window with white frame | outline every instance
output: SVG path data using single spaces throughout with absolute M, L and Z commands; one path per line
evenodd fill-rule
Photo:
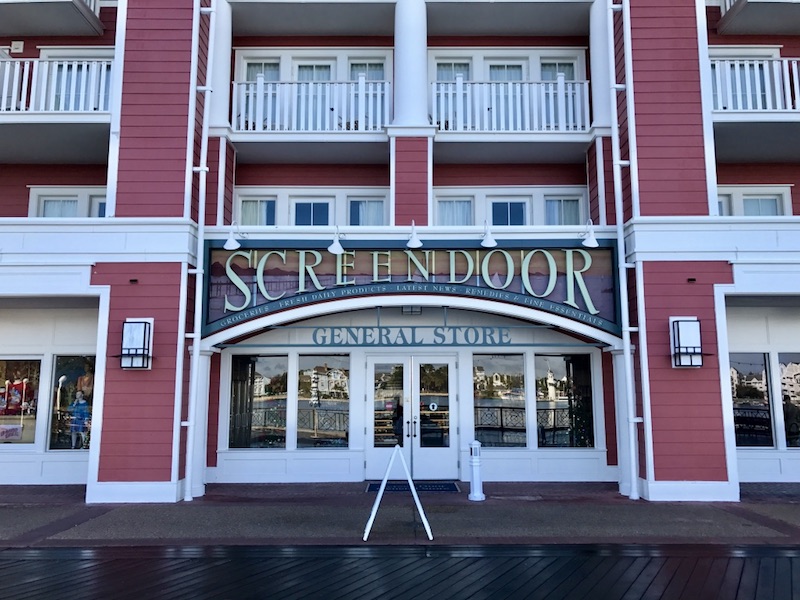
M 29 216 L 33 217 L 56 218 L 106 217 L 106 189 L 102 187 L 94 187 L 90 188 L 37 186 L 30 188 L 29 209 Z
M 792 215 L 791 196 L 791 186 L 787 185 L 777 186 L 719 186 L 718 191 L 718 212 L 720 216 L 734 216 L 767 217 Z
M 487 188 L 466 190 L 455 188 L 438 188 L 434 190 L 434 223 L 440 226 L 459 226 L 480 224 L 486 221 L 493 226 L 562 226 L 579 225 L 585 221 L 588 214 L 586 188 L 577 187 L 568 187 Z
M 324 226 L 328 225 L 375 226 L 384 226 L 389 224 L 389 211 L 388 188 L 324 188 L 324 193 L 318 188 L 289 188 L 241 187 L 236 189 L 237 205 L 237 222 L 244 226 Z
M 291 199 L 291 206 L 293 217 L 293 224 L 299 226 L 325 226 L 331 224 L 330 219 L 331 207 L 335 200 L 334 198 L 318 197 L 296 197 Z

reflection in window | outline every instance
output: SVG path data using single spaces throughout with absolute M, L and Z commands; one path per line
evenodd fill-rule
M 594 435 L 590 355 L 537 355 L 535 359 L 538 443 L 540 447 L 594 447 Z
M 329 224 L 329 201 L 312 202 L 306 201 L 298 201 L 295 205 L 295 225 L 300 226 L 323 226 Z
M 304 356 L 300 355 L 299 360 L 298 387 L 298 415 L 297 448 L 328 447 L 348 447 L 349 411 L 349 355 Z
M 374 448 L 392 448 L 396 445 L 403 446 L 403 420 L 404 368 L 403 364 L 376 364 L 374 370 Z
M 800 353 L 783 353 L 778 355 L 781 377 L 781 391 L 786 439 L 786 447 L 795 448 L 800 447 Z
M 524 382 L 524 363 L 522 355 L 473 355 L 473 380 L 475 420 L 475 439 L 485 446 L 506 447 L 526 447 L 525 387 Z
M 526 201 L 496 201 L 492 203 L 492 225 L 525 225 L 525 215 Z
M 232 390 L 230 420 L 229 448 L 286 448 L 286 421 L 288 358 L 284 356 L 234 356 L 232 363 Z
M 0 360 L 0 443 L 33 443 L 35 439 L 37 403 L 40 373 L 40 360 Z
M 49 445 L 49 450 L 76 449 L 88 449 L 90 440 L 94 382 L 95 356 L 58 356 L 55 360 L 52 389 L 52 408 Z
M 769 399 L 769 379 L 766 354 L 757 353 L 731 353 L 730 358 L 730 368 L 736 440 L 737 446 L 754 447 L 770 447 L 774 445 Z

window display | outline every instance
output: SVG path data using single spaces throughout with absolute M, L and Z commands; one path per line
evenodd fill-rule
M 95 356 L 59 356 L 55 358 L 53 377 L 52 414 L 51 416 L 49 450 L 89 449 L 94 383 Z
M 487 447 L 523 447 L 527 446 L 526 423 L 524 364 L 523 355 L 473 355 L 473 379 L 475 422 L 475 439 Z
M 37 402 L 41 365 L 39 360 L 0 360 L 0 442 L 29 444 L 35 441 Z

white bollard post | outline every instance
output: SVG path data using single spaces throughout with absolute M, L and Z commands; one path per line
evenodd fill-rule
M 481 443 L 478 441 L 473 441 L 470 445 L 471 484 L 468 499 L 472 501 L 482 501 L 486 499 L 482 488 L 482 480 L 480 471 L 481 459 Z

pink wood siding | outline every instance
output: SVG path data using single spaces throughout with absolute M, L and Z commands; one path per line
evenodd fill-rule
M 383 36 L 289 36 L 273 37 L 235 36 L 233 40 L 233 47 L 267 47 L 271 48 L 290 47 L 325 47 L 334 48 L 383 47 L 392 48 L 394 38 Z
M 641 215 L 646 216 L 673 215 L 708 215 L 699 73 L 699 59 L 694 0 L 673 0 L 668 3 L 658 0 L 644 0 L 631 5 L 632 46 L 635 92 L 637 139 L 639 161 L 640 199 Z
M 732 282 L 731 267 L 726 262 L 649 262 L 644 264 L 644 286 L 647 320 L 650 396 L 652 415 L 655 479 L 662 481 L 725 481 L 728 477 L 726 468 L 713 286 Z M 698 316 L 701 321 L 704 367 L 695 369 L 676 369 L 671 366 L 669 334 L 669 316 Z
M 110 315 L 108 329 L 108 351 L 99 477 L 100 481 L 170 481 L 172 474 L 173 441 L 176 371 L 176 348 L 184 342 L 178 338 L 181 268 L 180 264 L 153 263 L 101 263 L 93 268 L 92 285 L 111 285 Z M 151 371 L 122 370 L 119 366 L 119 354 L 121 345 L 122 323 L 129 317 L 154 317 L 153 366 Z M 130 279 L 137 279 L 139 283 L 131 283 Z
M 168 5 L 156 0 L 130 0 L 128 10 L 121 124 L 119 179 L 116 215 L 122 217 L 183 217 L 186 158 L 188 106 L 190 93 L 191 38 L 193 5 L 192 0 L 175 0 Z
M 603 411 L 605 423 L 607 455 L 607 465 L 618 465 L 617 433 L 616 428 L 616 411 L 614 403 L 615 397 L 612 357 L 610 353 L 604 352 L 602 356 L 603 384 Z
M 428 213 L 428 138 L 396 138 L 395 191 L 395 221 L 397 225 L 410 225 L 413 219 L 418 225 L 427 225 L 429 220 Z
M 255 164 L 242 164 L 236 166 L 235 178 L 237 186 L 354 186 L 386 187 L 390 186 L 388 165 L 338 165 L 334 164 L 320 165 L 277 165 Z
M 515 164 L 502 165 L 486 164 L 445 164 L 433 166 L 433 186 L 519 186 L 542 185 L 574 185 L 585 186 L 587 182 L 586 166 L 581 164 L 527 164 L 523 165 Z
M 105 186 L 107 181 L 107 167 L 103 165 L 0 165 L 0 217 L 27 217 L 30 193 L 29 186 Z
M 223 204 L 223 223 L 231 223 L 233 211 L 233 202 L 235 181 L 236 169 L 236 152 L 235 147 L 226 141 L 226 157 L 225 186 Z
M 206 225 L 216 225 L 217 211 L 217 194 L 220 177 L 225 177 L 225 173 L 219 173 L 219 160 L 220 146 L 225 142 L 220 138 L 210 138 L 209 141 L 207 162 L 209 169 L 207 176 L 206 186 L 206 196 L 205 221 Z
M 105 29 L 101 36 L 73 36 L 51 37 L 0 37 L 0 46 L 9 46 L 12 40 L 20 40 L 24 42 L 24 52 L 13 54 L 13 58 L 37 58 L 40 54 L 40 47 L 55 46 L 61 47 L 70 46 L 82 47 L 93 46 L 114 46 L 115 42 L 116 24 L 117 11 L 116 7 L 103 7 L 100 12 L 100 19 Z
M 722 186 L 727 185 L 784 185 L 788 184 L 795 186 L 791 189 L 792 199 L 792 215 L 800 215 L 800 165 L 796 164 L 719 164 L 717 167 L 718 185 Z
M 217 466 L 217 451 L 219 419 L 219 409 L 221 377 L 220 373 L 221 363 L 221 359 L 220 354 L 214 354 L 211 358 L 211 364 L 209 388 L 208 426 L 207 435 L 207 466 L 212 467 Z
M 589 37 L 577 36 L 542 36 L 536 37 L 526 36 L 432 36 L 428 38 L 428 47 L 459 47 L 474 48 L 497 47 L 582 47 L 589 47 Z

